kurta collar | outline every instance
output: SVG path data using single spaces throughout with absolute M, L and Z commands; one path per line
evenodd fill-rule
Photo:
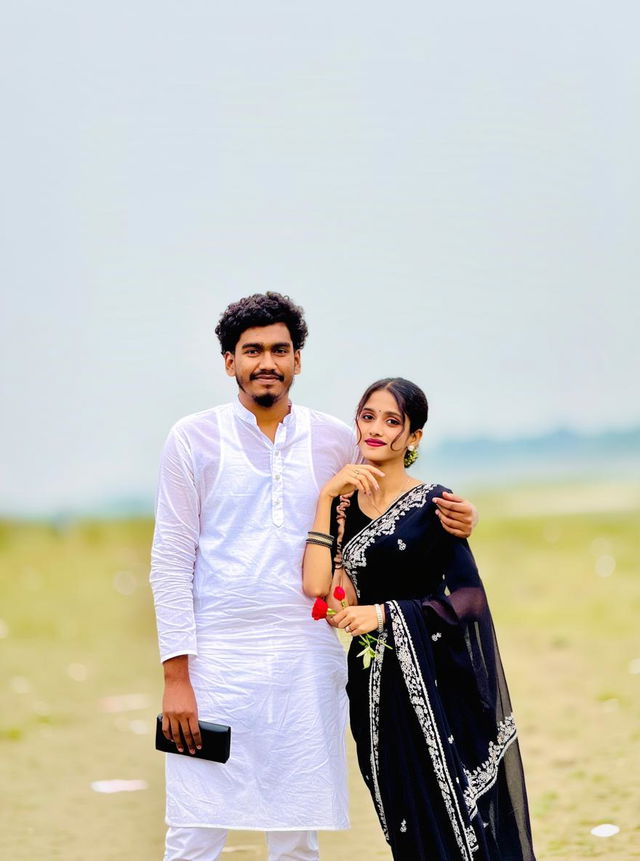
M 237 397 L 232 404 L 234 413 L 239 419 L 257 428 L 257 421 L 255 415 L 242 404 Z M 289 412 L 284 418 L 281 424 L 288 425 L 292 423 L 294 419 L 294 404 L 289 400 Z

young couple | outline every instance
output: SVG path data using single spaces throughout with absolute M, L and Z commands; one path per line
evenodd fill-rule
M 199 747 L 198 718 L 232 725 L 231 755 L 226 765 L 167 754 L 166 861 L 212 861 L 220 857 L 229 829 L 266 831 L 270 861 L 314 861 L 319 858 L 316 831 L 348 828 L 344 735 L 347 717 L 345 657 L 333 627 L 311 619 L 312 597 L 326 595 L 336 611 L 330 622 L 352 634 L 347 689 L 360 766 L 395 859 L 534 859 L 515 729 L 484 593 L 466 540 L 476 516 L 472 505 L 437 486 L 419 482 L 407 474 L 403 463 L 415 456 L 428 408 L 421 390 L 404 380 L 384 380 L 368 388 L 357 409 L 357 435 L 339 420 L 288 401 L 307 332 L 301 309 L 277 293 L 253 295 L 227 307 L 216 327 L 227 372 L 239 384 L 236 401 L 181 419 L 171 430 L 163 452 L 158 492 L 151 576 L 164 676 L 163 731 L 181 749 L 183 735 L 190 752 Z M 376 657 L 366 670 L 357 656 L 361 634 L 376 636 Z M 345 590 L 345 606 L 330 596 L 338 584 Z

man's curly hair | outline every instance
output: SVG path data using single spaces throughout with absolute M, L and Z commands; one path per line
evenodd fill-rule
M 219 340 L 222 354 L 233 352 L 243 332 L 251 328 L 271 325 L 275 323 L 284 323 L 288 328 L 295 351 L 303 348 L 308 332 L 301 307 L 295 305 L 288 296 L 284 296 L 276 292 L 268 292 L 249 296 L 229 305 L 221 316 L 215 332 Z

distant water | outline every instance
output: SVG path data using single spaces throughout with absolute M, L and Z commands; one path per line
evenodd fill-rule
M 428 448 L 423 459 L 414 466 L 414 472 L 428 479 L 452 485 L 490 487 L 510 485 L 537 480 L 542 482 L 575 480 L 590 481 L 625 480 L 640 482 L 640 429 L 588 436 L 562 430 L 545 436 L 501 441 L 492 439 L 483 439 L 445 442 L 430 452 Z

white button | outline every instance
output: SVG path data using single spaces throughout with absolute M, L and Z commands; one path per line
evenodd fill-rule
M 276 474 L 275 477 L 276 480 L 279 481 L 281 480 L 281 476 L 280 474 Z

